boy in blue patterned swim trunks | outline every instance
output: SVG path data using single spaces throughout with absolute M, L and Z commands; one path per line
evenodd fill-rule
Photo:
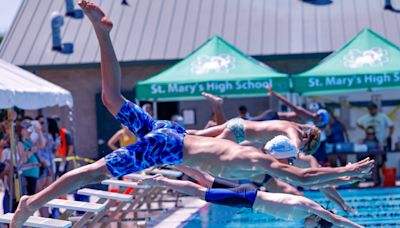
M 253 176 L 267 173 L 274 177 L 279 177 L 296 184 L 310 184 L 333 180 L 341 177 L 358 178 L 366 176 L 373 166 L 373 160 L 368 159 L 345 167 L 333 168 L 319 168 L 301 169 L 280 163 L 271 156 L 264 154 L 258 149 L 251 147 L 244 147 L 228 140 L 197 136 L 185 135 L 185 129 L 169 121 L 156 121 L 146 114 L 137 106 L 125 99 L 120 93 L 121 83 L 121 70 L 112 45 L 110 34 L 112 23 L 96 4 L 81 0 L 79 4 L 91 22 L 99 42 L 101 58 L 102 98 L 104 104 L 110 112 L 140 138 L 135 144 L 119 149 L 94 163 L 71 171 L 64 175 L 48 187 L 35 195 L 22 197 L 11 223 L 12 227 L 21 227 L 28 218 L 34 211 L 43 206 L 46 202 L 86 185 L 99 182 L 107 178 L 111 174 L 116 177 L 135 172 L 157 165 L 168 164 L 181 164 L 209 172 L 216 176 L 237 179 L 246 179 Z
M 183 148 L 183 139 L 186 133 L 185 129 L 175 122 L 169 121 L 154 120 L 145 112 L 139 107 L 131 102 L 126 101 L 117 115 L 116 118 L 139 138 L 138 142 L 132 145 L 118 149 L 105 157 L 105 162 L 109 170 L 113 176 L 118 177 L 128 173 L 137 172 L 157 165 L 168 164 L 178 164 L 182 162 Z

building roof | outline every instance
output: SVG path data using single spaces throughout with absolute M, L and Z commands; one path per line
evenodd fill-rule
M 111 35 L 116 51 L 118 59 L 123 62 L 182 59 L 211 37 L 218 35 L 247 54 L 255 56 L 283 55 L 313 53 L 327 53 L 337 49 L 354 36 L 363 28 L 370 28 L 396 44 L 400 45 L 400 14 L 384 10 L 384 0 L 336 0 L 330 5 L 316 5 L 297 0 L 135 0 L 128 0 L 129 6 L 120 5 L 122 1 L 96 0 L 115 24 Z M 51 50 L 51 34 L 50 17 L 53 11 L 65 12 L 64 0 L 32 0 L 24 1 L 0 49 L 0 57 L 14 64 L 25 66 L 80 64 L 99 63 L 100 57 L 97 42 L 93 31 L 87 19 L 75 19 L 67 17 L 62 28 L 63 42 L 73 42 L 75 51 L 71 54 L 62 54 Z

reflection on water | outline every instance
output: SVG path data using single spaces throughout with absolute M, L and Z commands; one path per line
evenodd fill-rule
M 351 220 L 367 227 L 400 227 L 400 188 L 391 188 L 387 189 L 348 190 L 341 190 L 340 193 L 347 201 L 359 214 L 348 216 Z M 183 227 L 191 228 L 196 227 L 214 227 L 218 228 L 231 227 L 252 227 L 256 228 L 265 227 L 303 227 L 303 221 L 287 221 L 279 219 L 263 214 L 257 213 L 253 213 L 248 209 L 240 209 L 217 205 L 208 205 L 201 209 L 198 214 L 185 224 Z M 305 195 L 319 203 L 323 206 L 342 216 L 346 216 L 335 204 L 331 203 L 319 192 L 306 192 Z

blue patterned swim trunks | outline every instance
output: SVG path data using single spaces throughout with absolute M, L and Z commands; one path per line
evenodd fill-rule
M 186 134 L 186 130 L 177 123 L 169 121 L 161 121 L 155 120 L 138 106 L 128 100 L 122 106 L 116 118 L 118 120 L 138 137 L 138 141 L 130 146 L 122 147 L 107 155 L 105 158 L 106 165 L 110 172 L 115 177 L 119 177 L 129 173 L 137 172 L 154 166 L 166 164 L 177 164 L 181 163 L 183 154 L 183 139 Z

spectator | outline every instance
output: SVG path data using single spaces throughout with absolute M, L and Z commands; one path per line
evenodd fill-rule
M 143 110 L 151 116 L 154 117 L 153 109 L 151 104 L 149 103 L 147 103 L 143 105 L 142 108 Z
M 368 148 L 368 154 L 365 156 L 358 156 L 358 160 L 361 160 L 367 157 L 369 157 L 375 160 L 375 164 L 372 175 L 372 178 L 375 186 L 380 186 L 381 182 L 381 179 L 379 174 L 379 170 L 382 168 L 383 164 L 383 159 L 381 154 L 369 154 L 372 152 L 379 152 L 383 150 L 383 148 L 382 144 L 378 139 L 376 133 L 376 132 L 373 126 L 368 126 L 370 127 L 367 127 L 365 132 L 367 136 L 363 139 L 361 143 L 366 144 Z
M 183 116 L 179 114 L 176 114 L 171 117 L 171 121 L 178 123 L 179 125 L 184 127 L 184 120 Z
M 51 130 L 59 129 L 58 134 L 60 138 L 60 145 L 56 153 L 56 157 L 59 158 L 66 159 L 67 156 L 71 156 L 74 154 L 74 150 L 73 139 L 71 133 L 65 128 L 58 128 L 58 122 L 57 125 L 51 128 L 55 128 Z M 59 177 L 66 173 L 68 169 L 68 161 L 64 160 L 61 162 L 56 163 L 56 176 Z M 50 134 L 55 134 L 51 132 L 50 132 Z M 57 121 L 57 118 L 54 119 Z
M 8 134 L 8 130 L 5 130 L 6 123 L 4 122 L 1 124 L 3 128 L 3 136 L 0 140 L 0 170 L 1 172 L 1 168 L 5 168 L 4 169 L 0 174 L 0 178 L 1 177 L 4 185 L 5 191 L 4 189 L 3 204 L 3 210 L 4 214 L 10 212 L 14 212 L 18 204 L 17 200 L 16 202 L 15 194 L 13 194 L 13 199 L 11 207 L 11 209 L 9 204 L 10 194 L 10 178 L 11 156 L 10 143 Z
M 36 188 L 37 180 L 39 177 L 39 173 L 40 171 L 38 166 L 39 162 L 37 155 L 38 148 L 34 144 L 30 138 L 33 131 L 32 125 L 29 120 L 26 119 L 21 122 L 19 126 L 17 124 L 16 131 L 18 137 L 17 150 L 24 167 L 29 167 L 22 170 L 22 175 L 26 181 L 26 191 L 28 195 L 32 195 L 36 193 Z
M 365 115 L 358 119 L 357 124 L 358 127 L 365 131 L 370 126 L 372 126 L 375 130 L 376 135 L 379 142 L 385 146 L 391 147 L 391 145 L 386 145 L 387 141 L 390 141 L 394 131 L 394 127 L 392 122 L 387 115 L 383 114 L 385 113 L 378 112 L 378 108 L 376 104 L 372 103 L 370 103 L 368 107 L 368 109 L 369 113 Z
M 347 127 L 342 120 L 334 115 L 333 110 L 328 110 L 330 116 L 329 121 L 326 128 L 327 139 L 327 143 L 334 144 L 347 142 L 349 141 L 349 137 Z M 331 154 L 333 155 L 328 155 L 328 160 L 331 167 L 337 167 L 337 160 L 339 160 L 340 166 L 345 166 L 347 163 L 347 155 L 343 154 Z
M 137 137 L 126 127 L 122 125 L 121 124 L 121 129 L 114 134 L 109 140 L 107 144 L 113 151 L 118 149 L 119 147 L 128 146 L 136 142 L 137 141 Z M 117 142 L 119 142 L 119 146 L 116 145 Z
M 47 124 L 46 120 L 43 116 L 39 116 L 35 119 L 39 122 L 39 128 L 41 132 L 41 136 L 43 141 L 43 146 L 39 148 L 38 155 L 41 164 L 40 171 L 40 175 L 37 184 L 36 189 L 36 193 L 42 190 L 53 182 L 55 173 L 54 157 L 55 158 L 54 154 L 56 147 L 55 141 L 50 133 L 46 129 Z M 48 208 L 42 208 L 39 210 L 41 217 L 49 218 L 49 213 Z
M 238 109 L 239 115 L 239 117 L 246 120 L 252 120 L 252 118 L 249 113 L 246 106 L 242 105 L 241 106 L 240 105 Z
M 358 119 L 357 124 L 358 127 L 365 131 L 370 125 L 374 128 L 377 138 L 381 144 L 389 150 L 390 150 L 392 140 L 391 140 L 394 130 L 394 126 L 392 122 L 388 116 L 383 113 L 378 112 L 378 106 L 374 103 L 370 103 L 368 107 L 368 111 L 369 113 L 365 115 Z M 382 167 L 386 159 L 386 153 L 382 157 Z

